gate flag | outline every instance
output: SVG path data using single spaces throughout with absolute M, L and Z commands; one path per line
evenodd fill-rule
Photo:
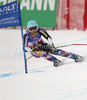
M 27 73 L 27 66 L 26 59 L 25 48 L 24 44 L 23 31 L 21 18 L 20 7 L 20 1 L 18 0 L 15 1 L 2 6 L 0 6 L 0 28 L 8 27 L 15 26 L 20 26 L 21 28 L 22 41 L 23 45 L 23 51 L 24 53 L 23 52 L 24 56 L 25 68 L 25 73 Z
M 21 18 L 19 5 L 19 1 L 18 0 L 13 2 L 12 2 L 8 4 L 1 6 L 0 7 L 0 28 L 8 27 L 13 26 L 20 26 L 21 24 L 21 19 L 19 18 Z

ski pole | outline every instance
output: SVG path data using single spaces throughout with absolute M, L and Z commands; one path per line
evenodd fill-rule
M 29 57 L 28 56 L 27 60 L 33 57 L 33 55 Z
M 67 44 L 69 45 L 65 45 L 56 47 L 57 48 L 65 47 L 75 45 L 87 46 L 87 44 Z M 33 57 L 33 55 L 29 57 L 28 56 L 27 60 Z
M 87 44 L 67 44 L 69 45 L 65 45 L 56 47 L 56 48 L 65 47 L 73 45 L 76 45 L 87 46 Z

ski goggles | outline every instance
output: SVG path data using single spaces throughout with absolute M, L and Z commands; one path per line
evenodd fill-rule
M 27 29 L 31 32 L 34 30 L 38 30 L 38 26 L 34 26 Z

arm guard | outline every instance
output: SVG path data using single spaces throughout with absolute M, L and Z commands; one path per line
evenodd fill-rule
M 53 42 L 51 36 L 43 29 L 39 28 L 38 30 L 39 34 L 40 34 L 45 38 L 49 41 L 48 42 L 50 45 L 54 43 Z

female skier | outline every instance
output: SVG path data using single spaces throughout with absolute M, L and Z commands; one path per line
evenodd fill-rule
M 52 55 L 52 54 L 57 55 L 64 57 L 67 57 L 72 59 L 76 61 L 75 62 L 83 61 L 81 60 L 84 58 L 76 54 L 69 52 L 59 49 L 58 49 L 55 47 L 51 37 L 44 29 L 40 28 L 38 28 L 38 25 L 36 21 L 32 20 L 30 20 L 27 24 L 27 30 L 25 34 L 24 35 L 25 50 L 27 52 L 31 52 L 31 56 L 32 54 L 33 56 L 38 58 L 42 57 L 49 61 L 52 61 L 55 67 L 59 66 L 61 63 L 61 61 L 55 57 L 53 56 Z M 42 35 L 46 40 L 47 38 L 48 43 L 45 42 L 41 37 Z

